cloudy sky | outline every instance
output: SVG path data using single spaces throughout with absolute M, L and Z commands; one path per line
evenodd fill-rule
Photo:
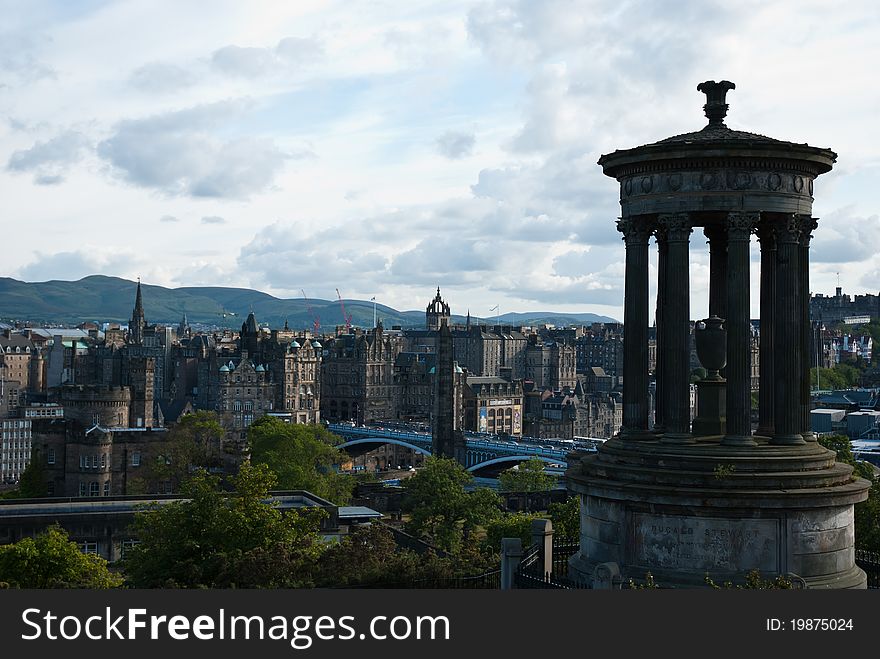
M 423 308 L 439 284 L 456 314 L 537 310 L 592 311 L 622 318 L 623 246 L 615 227 L 618 187 L 595 163 L 601 154 L 703 127 L 699 81 L 733 79 L 728 126 L 837 150 L 839 164 L 816 185 L 813 291 L 832 293 L 838 277 L 846 292 L 880 291 L 880 83 L 880 10 L 875 2 L 739 0 L 678 2 L 609 0 L 257 2 L 134 0 L 0 1 L 0 185 L 1 275 L 31 281 L 74 279 L 94 273 L 136 278 L 155 285 L 241 285 L 288 297 L 334 298 L 337 286 L 346 298 L 376 299 L 399 309 Z M 692 239 L 692 317 L 706 314 L 708 260 L 701 234 Z

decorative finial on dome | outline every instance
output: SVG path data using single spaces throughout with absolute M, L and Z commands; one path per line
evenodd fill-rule
M 729 81 L 724 80 L 717 82 L 710 80 L 698 84 L 697 90 L 705 93 L 707 97 L 707 101 L 703 108 L 706 116 L 709 120 L 709 126 L 716 127 L 726 127 L 724 122 L 729 106 L 726 102 L 726 93 L 730 90 L 735 88 L 735 84 Z

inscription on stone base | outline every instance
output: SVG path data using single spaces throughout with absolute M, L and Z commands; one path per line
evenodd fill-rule
M 764 573 L 779 573 L 779 521 L 770 519 L 733 519 L 654 515 L 642 513 L 632 513 L 628 546 L 632 554 L 632 563 L 643 566 L 690 570 L 709 573 L 721 571 L 742 572 L 757 569 Z

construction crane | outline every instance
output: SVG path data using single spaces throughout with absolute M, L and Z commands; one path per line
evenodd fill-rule
M 337 295 L 340 305 L 342 314 L 345 324 L 346 329 L 346 333 L 351 333 L 351 326 L 352 316 L 346 312 L 345 306 L 342 298 L 338 288 L 336 288 Z
M 307 304 L 307 309 L 309 314 L 313 319 L 313 327 L 315 337 L 319 336 L 320 330 L 321 325 L 319 316 L 314 312 L 310 302 L 303 288 L 301 291 Z

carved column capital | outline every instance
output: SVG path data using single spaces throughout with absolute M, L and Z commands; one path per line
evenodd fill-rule
M 760 214 L 756 212 L 732 211 L 728 214 L 726 228 L 727 228 L 728 240 L 748 241 L 753 230 L 759 224 Z
M 775 250 L 776 246 L 777 229 L 775 225 L 765 219 L 764 221 L 759 222 L 755 228 L 755 232 L 763 250 L 764 249 Z
M 690 219 L 687 213 L 672 213 L 668 214 L 658 214 L 657 227 L 666 233 L 666 239 L 671 242 L 687 242 L 692 231 Z
M 801 223 L 800 216 L 796 215 L 788 215 L 781 221 L 776 223 L 775 228 L 775 234 L 777 245 L 786 244 L 798 244 L 801 236 Z
M 818 225 L 817 219 L 807 215 L 794 216 L 798 219 L 800 226 L 800 231 L 799 242 L 802 247 L 808 247 L 812 236 L 812 231 L 816 229 Z
M 627 245 L 636 244 L 646 244 L 651 231 L 647 221 L 643 218 L 637 217 L 624 217 L 617 220 L 617 230 L 623 234 L 623 239 Z

